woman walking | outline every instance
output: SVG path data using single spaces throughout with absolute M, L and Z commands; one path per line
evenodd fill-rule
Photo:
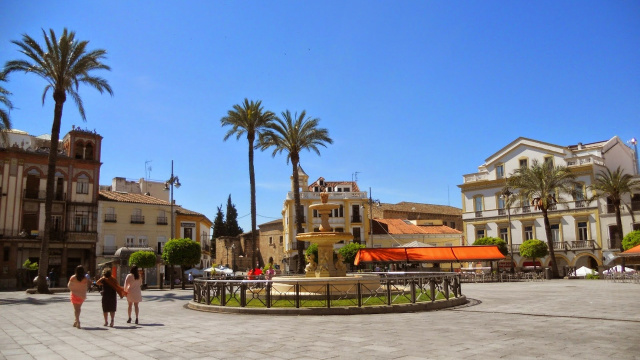
M 81 312 L 81 307 L 86 298 L 86 295 L 88 286 L 88 282 L 85 276 L 85 271 L 82 265 L 78 265 L 75 270 L 75 274 L 71 276 L 68 283 L 68 287 L 70 290 L 70 300 L 74 308 L 75 320 L 73 326 L 79 329 L 81 328 L 79 317 Z
M 142 296 L 141 291 L 142 280 L 139 273 L 137 265 L 133 265 L 130 271 L 125 280 L 124 289 L 127 293 L 128 309 L 128 319 L 127 323 L 131 323 L 132 319 L 131 317 L 132 309 L 132 304 L 135 308 L 135 324 L 138 324 L 139 308 L 139 304 L 142 300 Z
M 112 271 L 109 269 L 105 269 L 102 276 L 96 283 L 103 287 L 102 294 L 102 307 L 105 321 L 104 326 L 108 326 L 108 315 L 110 314 L 111 318 L 110 327 L 114 327 L 114 318 L 117 307 L 117 300 L 116 295 L 119 295 L 122 299 L 126 294 L 123 288 L 119 286 L 116 279 L 112 277 Z

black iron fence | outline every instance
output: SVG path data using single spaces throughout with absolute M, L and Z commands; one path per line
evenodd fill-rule
M 205 305 L 229 307 L 302 308 L 356 307 L 407 304 L 424 302 L 451 301 L 462 296 L 460 273 L 438 273 L 412 272 L 410 273 L 367 273 L 375 275 L 359 278 L 356 273 L 351 281 L 331 281 L 332 278 L 304 278 L 280 277 L 273 280 L 219 279 L 220 280 L 202 279 L 194 279 L 194 302 Z

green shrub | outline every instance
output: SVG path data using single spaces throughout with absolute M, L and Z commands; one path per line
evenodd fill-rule
M 623 248 L 625 251 L 630 249 L 638 245 L 640 245 L 640 230 L 636 230 L 629 233 L 624 237 L 622 242 Z
M 313 255 L 314 257 L 314 261 L 317 265 L 318 261 L 318 244 L 314 243 L 313 243 L 306 249 L 305 253 L 308 258 L 309 255 Z
M 537 258 L 542 258 L 548 255 L 548 247 L 546 243 L 540 240 L 536 239 L 532 239 L 525 241 L 521 244 L 520 249 L 520 255 L 523 257 L 532 259 L 534 263 Z
M 508 253 L 508 249 L 507 244 L 504 240 L 500 238 L 490 237 L 484 237 L 479 239 L 478 239 L 472 244 L 475 245 L 493 245 L 497 246 L 499 250 L 503 255 L 507 255 Z
M 592 272 L 586 275 L 585 278 L 586 279 L 595 280 L 599 279 L 599 275 L 594 271 L 592 271 Z

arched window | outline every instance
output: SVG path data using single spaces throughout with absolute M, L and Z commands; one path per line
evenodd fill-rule
M 84 158 L 87 160 L 94 160 L 94 153 L 93 144 L 91 143 L 87 143 L 85 147 L 85 154 Z
M 84 145 L 82 141 L 81 140 L 77 140 L 75 144 L 75 159 L 83 159 L 84 151 Z

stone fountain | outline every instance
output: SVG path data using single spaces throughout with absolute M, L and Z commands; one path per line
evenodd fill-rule
M 328 203 L 329 193 L 324 190 L 320 195 L 322 203 L 310 205 L 309 209 L 318 211 L 321 219 L 321 224 L 318 232 L 301 233 L 296 236 L 297 240 L 310 242 L 318 245 L 318 262 L 316 263 L 313 257 L 309 255 L 304 277 L 289 276 L 273 277 L 273 288 L 286 294 L 291 291 L 287 287 L 305 278 L 305 291 L 300 296 L 311 296 L 325 294 L 328 285 L 335 291 L 346 293 L 353 295 L 356 291 L 355 284 L 359 282 L 369 289 L 377 289 L 379 285 L 379 276 L 368 274 L 346 275 L 346 267 L 340 254 L 334 260 L 334 252 L 333 245 L 341 241 L 349 241 L 353 239 L 353 234 L 346 232 L 334 232 L 329 224 L 329 215 L 332 210 L 339 208 L 339 204 Z

